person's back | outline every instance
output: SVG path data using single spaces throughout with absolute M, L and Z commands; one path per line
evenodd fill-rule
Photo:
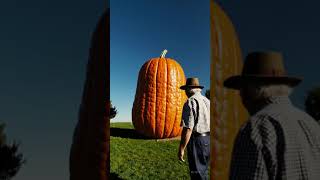
M 200 93 L 204 87 L 199 84 L 198 78 L 188 78 L 185 85 L 181 86 L 180 89 L 184 90 L 188 98 L 183 107 L 182 116 L 181 126 L 183 127 L 179 148 L 178 157 L 180 161 L 184 162 L 183 158 L 185 149 L 187 148 L 188 163 L 190 175 L 191 179 L 196 180 L 205 180 L 209 179 L 209 173 L 208 169 L 210 157 L 210 101 Z
M 293 106 L 289 98 L 292 91 L 302 80 L 298 77 L 288 76 L 284 65 L 282 53 L 278 52 L 267 51 L 263 52 L 253 52 L 248 54 L 245 61 L 241 75 L 231 76 L 224 81 L 224 86 L 231 89 L 238 90 L 243 104 L 250 114 L 250 118 L 243 126 L 240 130 L 235 140 L 233 148 L 229 177 L 234 180 L 265 179 L 273 180 L 282 179 L 294 180 L 297 179 L 302 180 L 306 179 L 311 180 L 316 180 L 320 179 L 320 126 L 309 115 Z
M 210 131 L 210 101 L 204 96 L 199 92 L 198 92 L 191 96 L 189 100 L 193 102 L 194 98 L 199 104 L 199 112 L 197 112 L 195 113 L 199 115 L 198 119 L 198 121 L 196 124 L 193 130 L 199 132 L 199 133 L 208 132 Z M 197 106 L 198 105 L 194 106 L 197 107 Z
M 265 158 L 267 166 L 268 166 L 275 170 L 274 174 L 274 178 L 288 179 L 292 180 L 297 179 L 303 179 L 316 180 L 320 179 L 320 126 L 313 118 L 306 113 L 293 106 L 288 98 L 282 97 L 284 98 L 276 98 L 274 102 L 270 104 L 255 114 L 250 122 L 253 129 L 263 129 L 261 134 L 266 136 L 260 139 L 258 136 L 253 136 L 254 132 L 251 133 L 251 137 L 258 137 L 254 140 L 257 144 L 261 143 L 261 146 L 267 147 L 270 157 Z

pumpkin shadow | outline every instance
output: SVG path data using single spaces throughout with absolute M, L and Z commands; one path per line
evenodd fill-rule
M 140 134 L 135 130 L 133 129 L 117 128 L 110 128 L 110 136 L 117 137 L 125 138 L 136 139 L 150 139 Z
M 121 178 L 120 178 L 118 174 L 114 173 L 110 173 L 109 178 L 112 180 L 125 180 Z

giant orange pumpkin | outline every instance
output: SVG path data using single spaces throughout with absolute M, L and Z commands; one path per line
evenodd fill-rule
M 110 11 L 108 10 L 102 17 L 99 22 L 93 35 L 91 44 L 85 84 L 79 114 L 79 118 L 74 132 L 70 155 L 69 172 L 70 170 L 70 180 L 107 180 L 110 171 L 109 160 L 109 106 L 110 98 L 109 91 L 110 77 L 109 73 L 110 63 L 110 37 L 109 33 L 110 23 Z
M 132 121 L 135 128 L 139 133 L 151 138 L 158 138 L 156 139 L 175 137 L 180 135 L 182 130 L 180 126 L 183 105 L 187 98 L 183 90 L 180 90 L 179 87 L 185 84 L 185 77 L 184 72 L 179 63 L 174 60 L 169 58 L 165 58 L 166 50 L 162 53 L 161 57 L 153 58 L 146 62 L 140 69 L 135 97 L 132 110 Z
M 211 46 L 212 50 L 211 69 L 211 86 L 210 90 L 211 102 L 211 133 L 211 158 L 211 179 L 217 180 L 224 179 L 228 179 L 231 156 L 235 137 L 240 127 L 247 118 L 247 113 L 242 105 L 238 91 L 230 90 L 223 87 L 223 80 L 232 75 L 239 74 L 241 73 L 242 63 L 241 50 L 233 24 L 223 10 L 216 4 L 212 0 L 210 5 L 211 13 Z

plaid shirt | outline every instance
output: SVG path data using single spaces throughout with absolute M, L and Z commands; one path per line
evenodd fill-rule
M 199 92 L 196 92 L 194 95 L 189 98 L 188 99 L 185 103 L 183 107 L 182 116 L 182 120 L 180 126 L 189 128 L 193 129 L 193 131 L 200 133 L 210 132 L 210 101 L 204 96 Z M 197 116 L 198 117 L 198 121 L 196 124 L 195 120 Z M 197 100 L 198 104 L 196 102 Z M 199 107 L 196 106 L 199 105 Z
M 276 97 L 270 99 L 270 103 L 261 110 L 249 118 L 249 119 L 240 130 L 235 141 L 234 146 L 230 170 L 230 179 L 234 179 L 239 180 L 243 179 L 247 180 L 256 179 L 267 179 L 310 180 L 320 180 L 320 126 L 315 120 L 305 113 L 294 107 L 291 103 L 288 97 Z

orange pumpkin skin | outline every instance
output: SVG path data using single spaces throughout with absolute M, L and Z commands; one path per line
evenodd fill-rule
M 163 57 L 157 58 L 153 58 L 146 62 L 141 68 L 139 74 L 135 98 L 132 110 L 132 121 L 135 128 L 139 133 L 147 137 L 159 139 L 175 137 L 181 135 L 182 128 L 180 127 L 183 105 L 187 98 L 184 91 L 178 88 L 185 84 L 185 76 L 182 67 L 175 60 L 168 58 L 164 58 L 164 54 Z
M 79 119 L 74 132 L 69 161 L 70 180 L 86 180 L 90 179 L 99 180 L 107 180 L 110 170 L 109 160 L 110 155 L 109 141 L 110 137 L 109 130 L 109 118 L 110 86 L 110 49 L 110 32 L 110 11 L 109 10 L 103 15 L 98 24 L 92 38 L 86 77 L 82 100 L 79 113 Z
M 229 178 L 229 170 L 234 140 L 241 126 L 246 120 L 248 115 L 242 104 L 238 91 L 229 90 L 223 87 L 223 80 L 232 75 L 241 74 L 242 64 L 242 59 L 240 46 L 236 32 L 231 21 L 224 11 L 215 3 L 211 0 L 210 9 L 211 7 L 211 46 L 212 50 L 211 69 L 211 85 L 210 89 L 211 103 L 210 109 L 211 121 L 210 125 L 211 127 L 211 152 L 210 159 L 211 157 L 211 170 L 210 177 L 212 180 L 227 179 Z

